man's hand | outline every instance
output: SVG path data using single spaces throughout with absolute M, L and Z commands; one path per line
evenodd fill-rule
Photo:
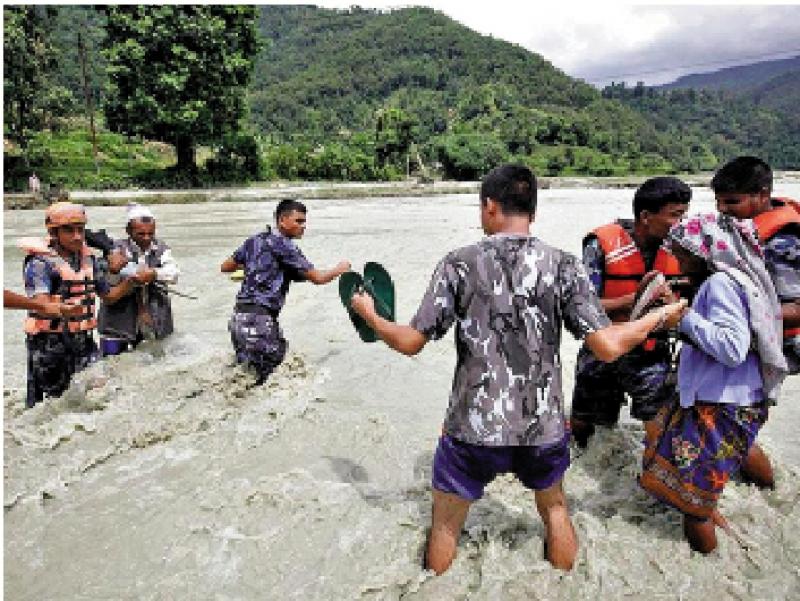
M 351 264 L 349 261 L 343 260 L 336 265 L 335 270 L 340 275 L 350 270 L 351 268 Z
M 80 315 L 85 311 L 85 308 L 79 305 L 55 302 L 42 302 L 38 311 L 41 314 L 51 318 L 74 317 Z
M 109 271 L 114 274 L 118 273 L 124 268 L 128 261 L 126 257 L 122 251 L 118 250 L 109 254 L 108 261 Z
M 658 329 L 672 329 L 676 328 L 683 317 L 689 309 L 687 299 L 682 299 L 680 300 L 666 305 L 657 310 L 661 312 L 661 320 Z
M 156 277 L 156 273 L 155 269 L 151 268 L 145 268 L 138 270 L 136 274 L 131 278 L 138 283 L 143 284 L 147 284 L 155 281 Z
M 363 291 L 359 291 L 354 294 L 351 300 L 351 306 L 355 312 L 365 319 L 375 314 L 374 300 L 370 295 Z

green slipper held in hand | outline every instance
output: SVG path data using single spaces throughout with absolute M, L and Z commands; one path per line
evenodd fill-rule
M 379 338 L 372 328 L 351 308 L 351 301 L 354 294 L 359 291 L 364 291 L 374 300 L 376 313 L 389 321 L 395 321 L 395 293 L 393 281 L 383 266 L 375 262 L 366 262 L 363 277 L 359 273 L 352 271 L 344 273 L 339 279 L 339 292 L 341 300 L 362 341 L 367 342 L 376 342 Z

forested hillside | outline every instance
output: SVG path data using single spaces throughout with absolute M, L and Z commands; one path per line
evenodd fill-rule
M 797 109 L 800 104 L 800 56 L 790 59 L 763 62 L 745 66 L 725 69 L 712 73 L 685 76 L 670 85 L 658 87 L 611 85 L 602 92 L 605 97 L 619 100 L 646 116 L 660 132 L 686 140 L 705 140 L 714 156 L 722 158 L 744 153 L 759 155 L 778 168 L 795 169 L 800 168 L 800 113 Z
M 282 179 L 389 180 L 407 177 L 476 179 L 500 161 L 524 161 L 542 175 L 610 175 L 688 172 L 711 169 L 737 153 L 762 155 L 777 168 L 800 168 L 800 119 L 797 114 L 798 71 L 785 71 L 766 81 L 751 79 L 746 92 L 655 89 L 614 85 L 601 91 L 554 68 L 545 58 L 516 45 L 476 33 L 435 10 L 417 7 L 386 11 L 359 9 L 333 10 L 304 6 L 217 7 L 135 5 L 130 7 L 4 6 L 4 122 L 6 189 L 17 188 L 34 168 L 46 178 L 58 176 L 66 186 L 199 185 L 219 182 Z M 151 160 L 141 145 L 160 141 L 176 151 Z M 112 164 L 116 156 L 139 162 L 128 178 Z M 233 35 L 218 23 L 230 17 L 245 34 Z M 94 156 L 71 156 L 69 148 L 85 148 L 88 140 Z M 87 136 L 93 120 L 100 137 Z M 168 156 L 177 157 L 177 164 L 164 168 Z
M 403 152 L 413 143 L 425 162 L 439 160 L 451 177 L 474 177 L 492 161 L 513 156 L 530 163 L 541 172 L 606 174 L 636 171 L 690 170 L 710 167 L 709 151 L 700 143 L 693 150 L 659 134 L 646 118 L 615 101 L 605 100 L 597 90 L 562 73 L 541 57 L 515 45 L 481 35 L 428 8 L 412 8 L 385 13 L 369 10 L 334 11 L 303 7 L 262 7 L 259 28 L 268 44 L 256 66 L 251 95 L 251 118 L 256 127 L 279 140 L 316 142 L 348 139 L 355 132 L 374 132 L 380 138 L 388 117 L 391 127 L 403 130 L 387 153 Z

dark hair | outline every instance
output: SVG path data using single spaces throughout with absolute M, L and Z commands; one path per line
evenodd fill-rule
M 718 170 L 711 181 L 711 188 L 716 193 L 753 194 L 765 190 L 771 193 L 773 184 L 773 177 L 772 170 L 766 162 L 754 156 L 741 156 L 731 160 Z
M 503 213 L 508 214 L 524 214 L 532 217 L 535 213 L 537 201 L 537 190 L 535 174 L 525 165 L 505 164 L 495 168 L 485 175 L 482 181 L 480 189 L 480 200 L 484 205 L 489 197 L 500 204 Z
M 635 191 L 633 202 L 633 209 L 634 217 L 637 221 L 642 211 L 646 210 L 651 213 L 657 213 L 665 206 L 670 203 L 689 204 L 692 195 L 691 188 L 684 182 L 676 177 L 666 176 L 661 176 L 648 179 Z
M 305 214 L 307 210 L 306 206 L 302 203 L 293 199 L 283 199 L 278 204 L 275 210 L 275 218 L 276 222 L 280 220 L 281 217 L 294 211 L 298 211 Z

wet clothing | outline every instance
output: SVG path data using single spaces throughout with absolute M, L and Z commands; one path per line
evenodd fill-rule
M 724 272 L 718 272 L 708 277 L 698 290 L 691 308 L 679 322 L 679 331 L 688 338 L 689 343 L 682 346 L 678 374 L 678 388 L 681 407 L 689 407 L 697 400 L 743 405 L 751 405 L 765 399 L 758 355 L 751 347 L 751 339 L 748 304 L 741 286 Z
M 102 302 L 98 317 L 98 331 L 102 337 L 114 338 L 122 340 L 134 346 L 150 333 L 157 339 L 164 338 L 173 332 L 173 321 L 170 298 L 166 286 L 177 281 L 179 270 L 172 256 L 170 248 L 162 241 L 154 239 L 147 251 L 142 251 L 132 239 L 115 241 L 114 249 L 127 257 L 132 272 L 138 268 L 154 268 L 156 273 L 156 280 L 146 285 L 138 286 L 129 294 L 112 304 Z M 123 280 L 125 275 L 113 274 L 108 277 L 115 285 Z
M 286 354 L 287 344 L 278 321 L 277 316 L 264 313 L 242 312 L 235 311 L 230 319 L 228 326 L 233 346 L 235 350 L 237 362 L 251 366 L 256 372 L 258 384 L 264 382 L 269 376 L 282 362 Z
M 76 334 L 58 333 L 44 333 L 27 336 L 26 342 L 27 352 L 27 385 L 26 406 L 30 408 L 43 400 L 45 394 L 52 397 L 61 395 L 68 387 L 73 375 L 82 370 L 99 358 L 98 348 L 90 332 L 81 332 Z
M 571 417 L 585 423 L 604 426 L 612 426 L 618 422 L 621 408 L 626 402 L 625 394 L 631 398 L 630 415 L 636 419 L 647 421 L 653 419 L 660 409 L 669 403 L 675 394 L 675 379 L 670 366 L 670 343 L 666 340 L 658 340 L 655 347 L 648 351 L 638 347 L 611 363 L 600 361 L 585 345 L 579 350 L 576 367 L 576 380 L 572 402 Z
M 457 361 L 444 428 L 445 434 L 464 442 L 486 446 L 547 446 L 561 440 L 565 433 L 560 350 L 562 321 L 573 335 L 581 338 L 609 324 L 582 266 L 574 256 L 549 246 L 532 236 L 497 234 L 449 253 L 436 267 L 429 286 L 410 325 L 429 339 L 441 339 L 455 322 Z
M 625 402 L 625 395 L 629 396 L 631 404 L 630 413 L 632 417 L 645 421 L 653 419 L 659 410 L 671 400 L 675 390 L 674 378 L 670 372 L 671 360 L 671 345 L 665 334 L 660 334 L 647 350 L 640 346 L 613 362 L 608 363 L 599 360 L 584 346 L 579 350 L 577 361 L 571 413 L 571 417 L 588 424 L 610 426 L 617 424 L 621 407 Z M 606 276 L 605 267 L 606 259 L 598 238 L 590 235 L 585 239 L 583 247 L 583 263 L 593 286 L 598 295 L 602 295 Z M 645 263 L 645 273 L 653 268 L 658 249 L 638 249 Z M 633 220 L 618 220 L 618 222 L 631 237 L 633 233 Z
M 767 405 L 763 402 L 752 406 L 738 406 L 733 404 L 696 402 L 693 406 L 683 408 L 676 400 L 671 407 L 665 407 L 656 419 L 656 437 L 647 440 L 643 461 L 643 472 L 639 479 L 640 485 L 658 499 L 693 517 L 706 519 L 711 516 L 726 483 L 732 474 L 739 470 L 768 415 Z
M 74 373 L 83 369 L 98 358 L 97 348 L 92 331 L 70 332 L 42 332 L 26 336 L 27 357 L 27 386 L 26 405 L 30 407 L 43 400 L 45 393 L 49 396 L 58 396 L 66 390 Z M 24 278 L 26 293 L 31 296 L 42 294 L 53 295 L 62 294 L 64 283 L 52 259 L 43 255 L 30 255 L 25 259 L 24 270 Z M 110 289 L 109 283 L 98 270 L 95 257 L 91 256 L 95 281 L 94 287 L 98 294 L 107 294 Z M 80 265 L 80 256 L 70 258 L 70 265 L 77 271 Z M 62 320 L 54 319 L 52 324 L 57 328 Z
M 800 297 L 800 235 L 790 232 L 780 232 L 768 240 L 764 246 L 764 257 L 767 268 L 773 280 L 779 300 L 783 302 L 797 301 Z M 786 357 L 790 374 L 800 374 L 800 335 L 795 335 L 783 338 L 783 350 Z
M 236 298 L 236 305 L 228 326 L 237 361 L 255 369 L 259 383 L 264 381 L 284 359 L 288 347 L 278 321 L 278 315 L 284 305 L 291 281 L 305 281 L 305 274 L 314 268 L 292 240 L 268 228 L 264 231 L 249 238 L 231 255 L 235 262 L 243 266 L 245 275 Z
M 781 322 L 774 317 L 780 310 L 771 280 L 766 271 L 751 221 L 708 213 L 685 219 L 671 229 L 668 238 L 704 260 L 713 272 L 700 287 L 690 310 L 681 320 L 678 328 L 689 339 L 681 351 L 679 373 L 680 398 L 658 415 L 655 435 L 647 438 L 640 485 L 657 498 L 698 519 L 709 519 L 731 473 L 739 468 L 768 416 L 767 401 L 780 383 L 770 369 L 783 359 L 780 347 Z
M 440 439 L 435 453 L 432 477 L 432 487 L 442 492 L 454 494 L 464 499 L 475 501 L 482 497 L 484 489 L 498 474 L 511 472 L 528 488 L 534 490 L 543 490 L 561 480 L 570 463 L 569 434 L 565 434 L 560 441 L 548 446 L 521 446 L 489 447 L 464 442 L 444 434 Z
M 743 317 L 739 314 L 724 316 L 725 308 L 730 301 L 727 296 L 709 294 L 704 304 L 699 304 L 696 296 L 692 305 L 692 312 L 708 312 L 700 317 L 715 319 L 706 336 L 692 328 L 700 337 L 692 337 L 694 343 L 725 366 L 734 367 L 732 360 L 717 351 L 727 347 L 735 347 L 740 358 L 735 364 L 741 364 L 750 345 L 758 357 L 764 397 L 769 400 L 776 401 L 783 381 L 787 373 L 787 363 L 782 348 L 783 334 L 781 308 L 773 281 L 765 265 L 763 251 L 756 234 L 752 219 L 740 220 L 728 215 L 708 213 L 685 218 L 669 230 L 668 239 L 704 261 L 713 274 L 722 273 L 737 284 L 747 311 L 742 327 L 749 330 L 747 345 L 730 331 L 732 321 Z M 721 374 L 733 385 L 743 386 L 751 382 L 740 379 L 746 367 L 741 366 L 737 371 Z M 712 276 L 703 286 L 715 286 L 710 281 Z M 680 376 L 686 377 L 682 364 Z M 718 344 L 712 344 L 714 338 L 718 339 Z
M 233 260 L 244 267 L 244 278 L 236 298 L 237 303 L 259 305 L 271 310 L 277 315 L 283 307 L 291 282 L 306 280 L 305 272 L 315 269 L 292 240 L 268 228 L 265 232 L 257 234 L 247 239 L 232 255 Z
M 585 238 L 583 245 L 583 263 L 590 280 L 598 295 L 602 296 L 604 291 L 604 284 L 606 280 L 606 258 L 599 240 L 596 235 L 590 235 Z M 645 272 L 652 270 L 659 248 L 645 249 L 637 248 L 645 264 Z M 634 221 L 629 219 L 620 219 L 616 221 L 632 238 L 634 229 Z

